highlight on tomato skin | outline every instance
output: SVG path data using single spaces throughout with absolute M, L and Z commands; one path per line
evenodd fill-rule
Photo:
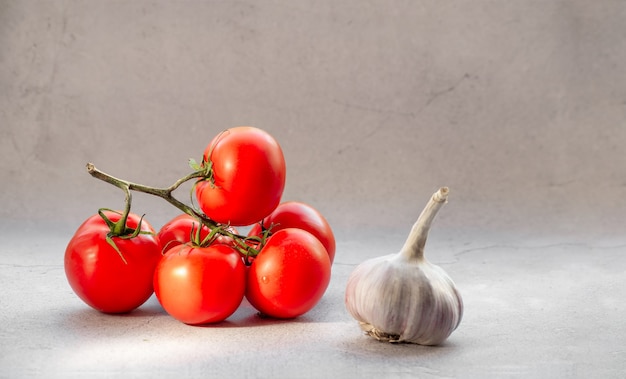
M 179 245 L 169 250 L 159 262 L 154 273 L 154 284 L 155 294 L 160 304 L 169 315 L 182 322 L 191 325 L 199 325 L 215 323 L 223 321 L 235 312 L 244 298 L 246 268 L 238 252 L 230 246 L 219 244 L 206 247 L 194 247 L 190 245 Z
M 203 164 L 210 165 L 210 179 L 204 179 L 196 182 L 195 193 L 199 207 L 206 215 L 217 223 L 235 226 L 248 226 L 269 215 L 279 204 L 285 187 L 286 167 L 283 151 L 277 141 L 266 131 L 250 126 L 242 126 L 229 129 L 217 135 L 206 147 Z
M 263 219 L 261 223 L 254 224 L 248 232 L 248 236 L 261 236 L 263 233 L 263 228 L 271 228 L 269 232 L 274 233 L 280 230 L 288 228 L 298 228 L 309 232 L 315 236 L 324 246 L 329 256 L 331 264 L 333 263 L 336 249 L 336 243 L 334 234 L 331 227 L 326 219 L 319 211 L 310 205 L 297 201 L 289 201 L 281 203 L 268 217 Z
M 320 301 L 330 282 L 331 264 L 327 251 L 319 240 L 310 233 L 304 230 L 295 228 L 287 228 L 278 231 L 269 238 L 261 251 L 253 261 L 248 270 L 247 279 L 246 297 L 252 306 L 265 316 L 284 319 L 294 318 L 302 315 L 309 311 Z

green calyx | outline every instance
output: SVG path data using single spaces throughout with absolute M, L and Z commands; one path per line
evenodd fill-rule
M 129 228 L 127 225 L 128 213 L 122 213 L 111 209 L 101 208 L 98 211 L 99 216 L 105 221 L 110 231 L 107 233 L 106 238 L 107 243 L 114 248 L 124 263 L 124 264 L 128 264 L 125 258 L 113 239 L 113 238 L 128 239 L 134 238 L 141 234 L 146 234 L 153 235 L 154 233 L 147 231 L 142 231 L 141 228 L 144 216 L 142 215 L 138 223 L 137 228 Z M 105 211 L 111 212 L 122 216 L 116 223 L 106 216 Z
M 212 161 L 208 160 L 208 161 L 203 160 L 203 163 L 198 163 L 195 159 L 191 158 L 189 160 L 189 165 L 198 175 L 201 179 L 200 180 L 210 181 L 213 186 L 215 185 L 214 173 L 213 169 L 213 165 Z
M 265 245 L 267 240 L 271 235 L 271 230 L 272 226 L 266 229 L 261 221 L 262 232 L 261 236 L 249 236 L 240 241 L 241 240 L 236 240 L 238 244 L 234 247 L 245 257 L 246 266 L 251 264 L 249 257 L 256 257 Z

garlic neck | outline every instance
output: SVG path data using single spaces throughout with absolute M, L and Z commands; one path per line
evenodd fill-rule
M 427 238 L 429 230 L 434 219 L 439 210 L 447 200 L 449 189 L 446 187 L 442 187 L 435 193 L 433 195 L 414 224 L 404 245 L 401 250 L 399 255 L 408 260 L 420 260 L 424 258 L 424 248 Z

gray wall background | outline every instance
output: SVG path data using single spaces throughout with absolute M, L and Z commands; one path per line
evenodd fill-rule
M 378 229 L 405 234 L 431 193 L 444 184 L 451 188 L 450 202 L 437 221 L 469 241 L 473 233 L 489 233 L 501 239 L 569 235 L 573 238 L 610 238 L 622 232 L 626 202 L 626 167 L 623 150 L 626 139 L 626 2 L 617 0 L 527 1 L 158 1 L 70 1 L 0 0 L 0 178 L 1 228 L 46 226 L 70 232 L 100 207 L 121 207 L 124 196 L 118 189 L 90 177 L 83 168 L 88 161 L 113 175 L 145 184 L 166 186 L 187 173 L 187 158 L 199 159 L 206 144 L 221 130 L 238 125 L 253 125 L 269 131 L 282 145 L 288 165 L 286 198 L 308 202 L 325 214 L 343 242 Z M 146 215 L 158 227 L 178 211 L 162 200 L 136 194 L 133 210 Z M 177 197 L 187 199 L 185 189 Z

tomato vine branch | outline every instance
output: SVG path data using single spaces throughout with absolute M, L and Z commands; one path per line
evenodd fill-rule
M 245 242 L 250 241 L 263 245 L 266 237 L 261 239 L 253 237 L 247 237 L 233 233 L 223 226 L 187 205 L 174 197 L 172 193 L 183 184 L 191 180 L 198 178 L 206 178 L 207 172 L 206 168 L 200 167 L 195 171 L 179 179 L 170 186 L 163 188 L 152 187 L 117 178 L 98 169 L 91 163 L 87 163 L 86 167 L 89 174 L 93 177 L 113 185 L 121 189 L 125 192 L 125 208 L 124 217 L 126 217 L 130 211 L 132 195 L 131 197 L 131 191 L 135 191 L 148 194 L 162 198 L 183 212 L 199 220 L 206 226 L 220 234 L 233 238 L 237 243 L 237 249 L 243 253 L 248 254 L 253 256 L 257 254 L 260 247 L 254 248 Z M 121 223 L 121 227 L 125 227 L 125 222 Z
M 127 194 L 127 200 L 130 199 L 130 191 L 136 191 L 160 197 L 167 201 L 183 212 L 192 216 L 200 219 L 210 227 L 217 227 L 218 225 L 212 220 L 175 198 L 172 193 L 184 183 L 190 180 L 204 176 L 204 172 L 199 170 L 192 173 L 178 180 L 170 186 L 165 188 L 159 188 L 144 185 L 117 178 L 102 171 L 96 168 L 94 164 L 88 163 L 86 167 L 89 174 L 93 177 L 104 181 L 124 190 Z M 126 206 L 130 206 L 128 200 Z

